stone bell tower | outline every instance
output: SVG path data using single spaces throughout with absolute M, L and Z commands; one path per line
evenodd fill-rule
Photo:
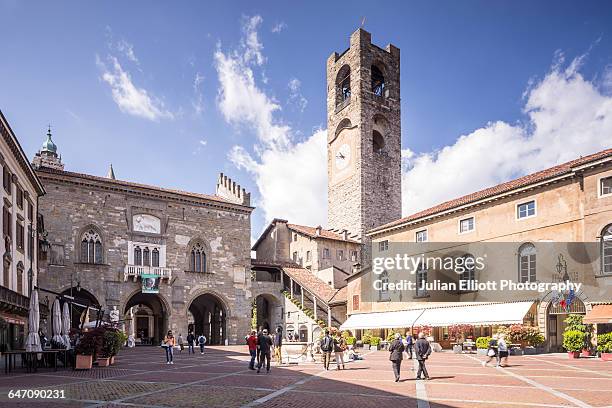
M 401 217 L 401 134 L 400 101 L 400 49 L 390 44 L 383 49 L 371 43 L 371 34 L 360 28 L 350 36 L 350 48 L 340 54 L 335 52 L 327 59 L 327 108 L 328 198 L 328 227 L 337 230 L 348 230 L 350 235 L 364 241 L 364 234 L 370 229 L 395 220 Z

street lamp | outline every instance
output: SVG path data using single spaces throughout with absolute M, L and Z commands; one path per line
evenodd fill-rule
M 70 306 L 70 322 L 72 327 L 73 318 L 72 315 L 73 315 L 72 311 L 73 307 L 73 301 L 75 300 L 73 296 L 73 281 L 74 273 L 70 273 L 70 295 L 71 299 Z M 80 281 L 77 277 L 77 292 L 80 292 L 81 288 L 80 283 Z

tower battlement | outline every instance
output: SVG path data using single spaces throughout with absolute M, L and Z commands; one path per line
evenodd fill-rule
M 216 195 L 226 199 L 237 204 L 248 206 L 250 206 L 250 193 L 246 192 L 247 191 L 230 178 L 222 173 L 220 173 L 216 186 Z

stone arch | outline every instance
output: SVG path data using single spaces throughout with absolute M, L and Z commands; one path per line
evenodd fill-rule
M 377 96 L 382 98 L 386 98 L 386 92 L 388 88 L 387 71 L 387 67 L 382 61 L 378 60 L 374 60 L 371 66 L 370 73 L 371 86 L 370 90 Z
M 388 135 L 390 131 L 390 126 L 389 122 L 385 116 L 381 114 L 375 114 L 372 119 L 372 148 L 375 153 L 382 153 L 385 151 L 386 143 L 386 135 Z
M 253 315 L 256 321 L 256 329 L 265 328 L 269 330 L 269 332 L 274 332 L 278 326 L 282 326 L 284 331 L 283 307 L 283 303 L 280 297 L 267 292 L 257 294 L 254 298 L 253 306 L 255 309 Z
M 197 291 L 191 296 L 186 309 L 186 318 L 189 319 L 190 313 L 193 317 L 194 321 L 188 325 L 188 331 L 193 332 L 196 336 L 203 333 L 208 340 L 207 343 L 214 345 L 223 345 L 228 342 L 230 337 L 228 329 L 231 315 L 230 302 L 220 293 L 206 289 L 202 289 Z
M 61 295 L 74 296 L 76 303 L 87 305 L 91 303 L 91 306 L 97 307 L 101 307 L 100 298 L 96 293 L 85 288 L 80 287 L 80 285 L 74 286 L 72 288 L 72 295 L 71 294 L 71 285 L 66 286 L 61 288 L 59 292 Z M 75 328 L 80 325 L 81 318 L 86 311 L 87 307 L 79 306 L 73 304 L 70 308 L 71 316 L 71 327 Z M 94 311 L 92 316 L 90 313 L 90 320 L 96 320 Z
M 200 235 L 192 237 L 190 241 L 188 242 L 186 250 L 185 271 L 194 272 L 211 273 L 211 264 L 212 250 L 209 244 L 207 239 Z M 205 268 L 201 271 L 192 270 L 192 251 L 199 246 L 201 247 L 205 255 L 205 260 L 204 264 Z
M 336 107 L 342 106 L 350 100 L 351 92 L 351 82 L 350 78 L 351 74 L 351 70 L 349 65 L 345 64 L 338 70 L 335 81 L 336 98 Z
M 96 224 L 90 223 L 79 229 L 75 237 L 74 252 L 75 250 L 74 259 L 78 260 L 79 263 L 104 264 L 107 262 L 106 250 L 107 246 L 107 238 L 100 227 Z M 82 246 L 82 241 L 84 237 L 89 231 L 92 231 L 98 235 L 100 239 L 101 243 L 101 257 L 100 262 L 87 262 L 87 259 L 84 259 L 83 255 Z
M 348 118 L 343 118 L 339 123 L 335 131 L 335 137 L 337 137 L 343 130 L 348 128 L 352 128 L 353 126 L 350 119 Z
M 133 307 L 142 304 L 150 308 L 154 313 L 154 319 L 151 330 L 147 334 L 147 340 L 152 342 L 152 344 L 156 344 L 160 343 L 169 327 L 172 313 L 172 309 L 170 304 L 166 298 L 160 293 L 142 293 L 140 288 L 132 291 L 121 303 L 121 312 L 127 320 L 131 320 L 131 316 L 128 316 L 129 310 Z M 137 321 L 134 328 L 138 339 Z M 128 332 L 133 331 L 128 328 Z

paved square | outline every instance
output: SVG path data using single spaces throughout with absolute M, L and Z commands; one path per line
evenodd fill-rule
M 481 367 L 481 356 L 459 355 L 446 352 L 433 354 L 428 363 L 431 381 L 414 381 L 414 361 L 404 360 L 402 367 L 402 381 L 394 383 L 387 351 L 366 352 L 364 360 L 348 363 L 345 371 L 324 371 L 320 363 L 273 367 L 270 374 L 248 371 L 248 356 L 244 346 L 209 347 L 204 356 L 175 353 L 175 365 L 167 365 L 162 349 L 143 347 L 122 351 L 113 367 L 97 368 L 87 371 L 60 370 L 56 372 L 44 369 L 35 374 L 16 373 L 0 376 L 0 407 L 249 407 L 310 408 L 314 407 L 361 408 L 388 406 L 425 408 L 472 407 L 478 408 L 499 407 L 599 407 L 612 406 L 612 363 L 593 359 L 570 360 L 563 354 L 511 357 L 508 368 Z M 8 399 L 8 391 L 19 389 L 36 389 L 63 390 L 67 398 L 59 400 Z

